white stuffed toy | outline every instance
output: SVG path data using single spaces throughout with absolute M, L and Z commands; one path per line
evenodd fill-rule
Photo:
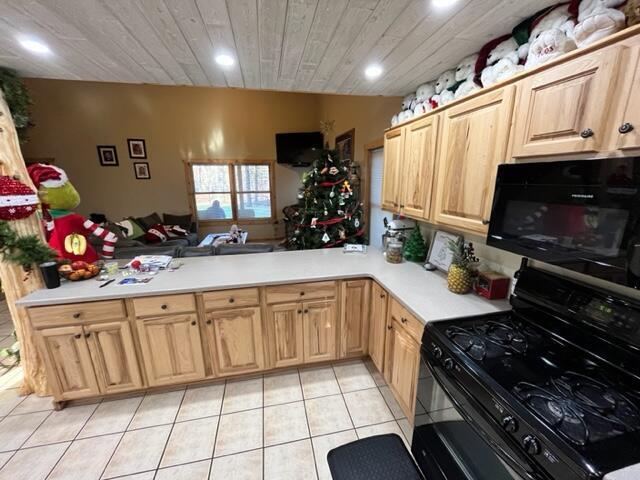
M 454 94 L 454 98 L 457 99 L 467 95 L 473 91 L 481 88 L 475 82 L 475 69 L 478 58 L 478 54 L 473 54 L 463 59 L 459 64 L 456 70 L 455 77 L 456 82 L 460 82 Z
M 416 97 L 415 93 L 411 93 L 404 97 L 402 104 L 402 109 L 403 111 L 410 110 L 414 104 Z
M 431 110 L 430 106 L 428 102 L 417 102 L 413 109 L 413 113 L 412 116 L 414 118 L 425 114 Z
M 403 123 L 413 118 L 413 111 L 411 110 L 404 110 L 398 114 L 398 123 Z
M 525 68 L 531 68 L 537 65 L 544 63 L 576 48 L 573 39 L 575 24 L 575 19 L 572 13 L 573 4 L 569 3 L 559 5 L 544 15 L 534 26 L 531 30 L 529 37 L 529 42 L 520 47 L 520 56 L 527 59 L 525 64 Z
M 435 85 L 435 94 L 432 98 L 432 101 L 438 106 L 442 106 L 454 100 L 454 92 L 450 89 L 456 85 L 455 76 L 455 70 L 449 70 L 441 74 Z
M 487 58 L 487 66 L 482 70 L 481 77 L 481 84 L 485 87 L 492 85 L 508 78 L 522 71 L 524 67 L 521 64 L 521 59 L 519 55 L 519 47 L 516 41 L 512 36 L 497 45 L 489 54 Z
M 574 36 L 577 47 L 584 47 L 625 28 L 626 21 L 625 14 L 616 8 L 624 4 L 626 0 L 582 0 L 579 7 L 578 22 L 574 30 Z
M 398 124 L 399 123 L 398 116 L 399 116 L 397 113 L 395 116 L 394 114 L 391 120 L 391 126 L 394 126 Z
M 419 86 L 416 92 L 416 102 L 428 102 L 435 93 L 435 81 L 431 81 L 433 82 L 428 82 L 423 84 Z

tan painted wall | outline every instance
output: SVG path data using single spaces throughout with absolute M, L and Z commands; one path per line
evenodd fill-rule
M 319 119 L 335 119 L 337 133 L 355 127 L 359 156 L 362 143 L 380 137 L 400 102 L 398 98 L 331 96 L 310 94 L 190 87 L 177 87 L 29 79 L 26 83 L 34 99 L 33 115 L 36 126 L 29 131 L 30 141 L 23 147 L 25 158 L 55 158 L 55 163 L 66 170 L 82 196 L 79 213 L 103 212 L 115 220 L 129 215 L 142 216 L 154 211 L 179 213 L 188 211 L 188 200 L 182 159 L 187 158 L 236 158 L 275 159 L 275 133 L 319 130 Z M 280 217 L 282 207 L 295 203 L 303 169 L 277 166 L 276 173 L 277 212 Z M 145 138 L 152 180 L 136 180 L 126 144 L 126 138 Z M 99 166 L 96 148 L 100 144 L 116 144 L 120 167 L 103 167 Z M 249 230 L 252 238 L 270 238 L 282 235 L 282 225 L 251 226 Z

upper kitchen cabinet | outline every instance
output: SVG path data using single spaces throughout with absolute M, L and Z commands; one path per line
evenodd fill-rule
M 382 209 L 390 211 L 399 211 L 399 201 L 398 186 L 404 151 L 405 130 L 402 127 L 385 133 L 384 142 L 384 160 L 383 175 L 382 198 Z
M 628 61 L 624 76 L 619 84 L 623 87 L 617 90 L 619 107 L 617 121 L 610 122 L 610 127 L 613 131 L 611 150 L 619 150 L 624 151 L 636 149 L 640 149 L 640 97 L 637 93 L 640 89 L 640 46 L 632 48 L 628 53 Z
M 443 112 L 440 152 L 438 157 L 434 220 L 439 223 L 485 235 L 490 212 L 497 166 L 506 161 L 513 106 L 516 86 L 510 85 L 455 105 Z
M 617 84 L 618 69 L 625 47 L 615 46 L 581 56 L 568 62 L 527 77 L 520 82 L 520 94 L 514 131 L 513 158 L 532 157 L 598 152 L 604 149 L 609 127 L 610 106 L 613 102 Z
M 402 186 L 397 182 L 400 200 L 400 212 L 409 217 L 421 219 L 429 219 L 434 182 L 439 115 L 432 115 L 408 125 L 405 129 L 405 143 L 403 161 L 400 171 Z

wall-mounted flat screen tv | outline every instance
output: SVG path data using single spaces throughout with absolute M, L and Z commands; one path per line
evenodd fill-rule
M 309 166 L 316 158 L 323 146 L 323 136 L 321 132 L 303 132 L 299 133 L 276 133 L 276 142 L 277 162 L 294 166 Z

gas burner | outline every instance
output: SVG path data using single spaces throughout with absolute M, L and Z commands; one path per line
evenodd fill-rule
M 507 349 L 511 353 L 525 353 L 527 349 L 527 339 L 524 332 L 521 331 L 519 327 L 512 323 L 502 323 L 490 321 L 480 326 L 478 325 L 474 326 L 474 330 L 480 335 L 484 335 L 487 340 Z
M 567 372 L 556 378 L 553 378 L 543 385 L 537 385 L 526 382 L 519 382 L 514 389 L 514 393 L 536 414 L 570 441 L 579 446 L 584 446 L 588 443 L 617 436 L 626 432 L 640 430 L 640 412 L 634 402 L 615 390 L 613 386 L 573 372 Z

